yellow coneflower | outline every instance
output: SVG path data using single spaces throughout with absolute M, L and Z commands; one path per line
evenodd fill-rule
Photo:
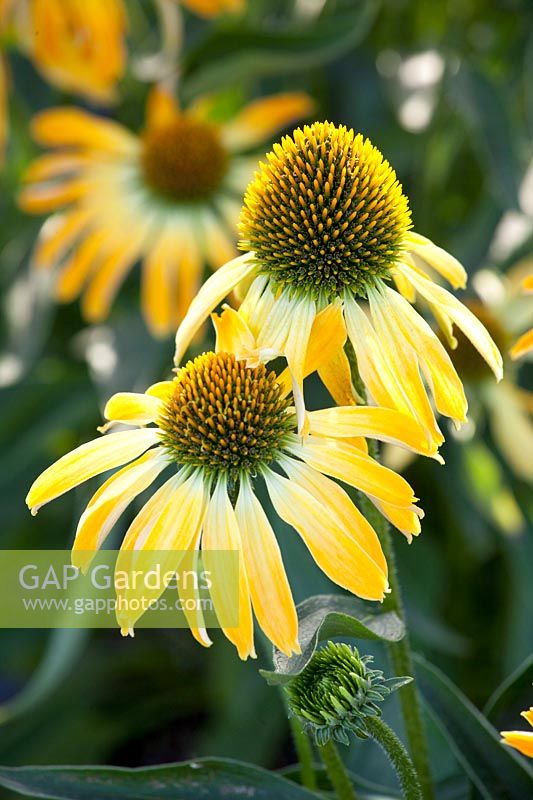
M 533 758 L 533 731 L 501 731 L 502 743 L 511 747 L 517 750 L 528 757 Z M 533 727 L 533 706 L 529 710 L 521 712 L 521 716 L 525 718 L 529 724 Z
M 264 483 L 276 513 L 299 533 L 317 564 L 335 583 L 367 600 L 382 600 L 387 590 L 387 565 L 375 531 L 337 481 L 341 481 L 363 492 L 409 538 L 420 531 L 420 513 L 408 482 L 367 455 L 364 437 L 368 436 L 427 453 L 426 432 L 416 421 L 394 410 L 360 406 L 319 410 L 310 414 L 310 433 L 303 439 L 296 433 L 296 418 L 287 380 L 261 364 L 252 368 L 229 352 L 204 353 L 178 370 L 175 379 L 154 385 L 143 394 L 119 393 L 110 398 L 104 411 L 109 426 L 122 422 L 137 429 L 110 433 L 87 443 L 61 458 L 35 480 L 26 500 L 33 513 L 48 502 L 90 478 L 113 468 L 122 467 L 99 488 L 80 519 L 73 550 L 73 563 L 84 569 L 128 504 L 169 467 L 174 472 L 135 517 L 120 548 L 126 564 L 131 551 L 239 551 L 239 627 L 223 629 L 243 659 L 254 654 L 252 609 L 264 633 L 287 655 L 299 651 L 296 611 L 275 535 L 253 488 L 259 482 Z M 247 335 L 236 312 L 229 312 L 216 321 L 219 347 Z M 211 571 L 213 607 L 221 620 L 229 597 L 215 562 Z M 119 611 L 117 617 L 124 633 L 130 632 L 142 612 Z M 202 626 L 192 626 L 194 635 L 204 646 L 211 643 Z M 327 348 L 307 369 L 312 370 L 329 354 Z
M 521 335 L 512 348 L 510 352 L 512 360 L 516 360 L 533 352 L 533 327 Z M 533 293 L 533 275 L 528 275 L 523 282 L 523 288 L 528 293 Z
M 302 370 L 316 314 L 333 302 L 341 302 L 347 334 L 355 350 L 360 375 L 371 397 L 378 405 L 395 408 L 415 417 L 425 426 L 435 448 L 442 440 L 422 377 L 432 393 L 437 411 L 461 424 L 465 419 L 467 404 L 463 387 L 450 358 L 438 338 L 411 304 L 419 297 L 427 303 L 450 340 L 454 324 L 464 332 L 500 379 L 503 370 L 500 353 L 480 321 L 455 297 L 431 278 L 436 272 L 457 288 L 465 285 L 467 274 L 455 258 L 412 230 L 408 202 L 390 165 L 368 139 L 342 126 L 325 122 L 303 127 L 274 146 L 247 189 L 240 221 L 241 247 L 249 252 L 228 263 L 200 289 L 176 336 L 176 364 L 181 358 L 193 335 L 207 314 L 240 282 L 243 286 L 242 313 L 257 338 L 259 358 L 284 353 L 290 366 L 296 393 L 301 395 Z M 323 378 L 333 397 L 345 396 L 350 384 L 349 365 L 341 348 L 334 362 L 334 368 Z M 369 315 L 363 309 L 362 300 L 368 301 Z
M 209 119 L 209 103 L 204 99 L 182 113 L 171 96 L 162 89 L 153 89 L 148 100 L 146 126 L 140 137 L 116 123 L 75 108 L 61 108 L 41 112 L 33 121 L 33 132 L 38 142 L 54 149 L 30 165 L 19 203 L 29 213 L 59 212 L 46 221 L 33 258 L 37 269 L 59 264 L 56 286 L 57 299 L 67 302 L 83 292 L 82 311 L 89 322 L 105 319 L 117 291 L 128 271 L 138 260 L 142 261 L 142 308 L 149 327 L 156 334 L 163 335 L 173 331 L 201 283 L 204 259 L 215 269 L 235 254 L 234 234 L 239 212 L 239 202 L 251 172 L 250 157 L 239 152 L 253 147 L 290 122 L 309 113 L 312 101 L 304 93 L 286 93 L 256 100 L 223 125 Z
M 0 0 L 0 32 L 12 38 L 14 42 L 32 61 L 34 65 L 50 83 L 63 90 L 77 94 L 99 103 L 107 104 L 115 99 L 115 86 L 124 73 L 126 61 L 125 35 L 126 31 L 126 12 L 122 0 L 14 0 Z M 7 73 L 3 53 L 0 57 L 0 116 L 0 144 L 4 144 L 7 133 Z

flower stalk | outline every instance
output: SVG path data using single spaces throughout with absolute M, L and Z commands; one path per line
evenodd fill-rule
M 330 781 L 335 791 L 338 800 L 358 800 L 345 767 L 341 759 L 334 741 L 330 739 L 323 745 L 319 747 L 319 751 Z
M 423 796 L 419 780 L 412 761 L 403 745 L 390 727 L 385 723 L 381 717 L 376 716 L 367 719 L 366 724 L 367 730 L 375 741 L 379 744 L 389 759 L 397 775 L 405 800 L 422 800 Z

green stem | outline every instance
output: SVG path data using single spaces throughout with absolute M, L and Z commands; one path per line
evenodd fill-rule
M 385 752 L 396 772 L 405 800 L 422 800 L 423 796 L 418 777 L 413 764 L 404 746 L 392 730 L 381 718 L 377 717 L 366 717 L 366 729 Z
M 313 752 L 310 740 L 306 732 L 304 731 L 297 718 L 291 715 L 289 720 L 295 748 L 300 767 L 300 774 L 301 784 L 305 787 L 311 790 L 316 790 L 317 786 L 317 782 L 313 764 Z M 282 689 L 283 696 L 285 694 Z
M 434 794 L 425 729 L 420 700 L 415 681 L 401 688 L 399 695 L 406 734 L 412 758 L 420 783 L 424 800 L 434 800 Z M 377 533 L 388 565 L 390 592 L 384 602 L 384 607 L 395 612 L 405 624 L 405 614 L 389 523 L 366 496 L 360 493 L 361 509 Z M 404 637 L 398 642 L 387 643 L 387 650 L 395 675 L 415 677 L 409 633 L 406 625 Z M 366 390 L 358 371 L 356 357 L 350 342 L 345 348 L 350 363 L 354 388 L 362 398 L 366 398 Z M 368 441 L 369 455 L 379 460 L 377 443 L 373 440 Z
M 357 800 L 355 792 L 350 779 L 333 741 L 329 740 L 325 745 L 319 747 L 319 751 L 330 781 L 335 791 L 338 800 Z

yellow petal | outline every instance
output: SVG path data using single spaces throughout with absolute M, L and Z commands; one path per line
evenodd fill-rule
M 425 237 L 410 230 L 405 237 L 405 243 L 408 249 L 413 252 L 432 267 L 452 285 L 454 289 L 466 287 L 467 274 L 464 268 L 457 259 Z
M 510 351 L 511 359 L 516 360 L 533 351 L 533 329 L 530 329 L 519 338 Z
M 104 230 L 95 230 L 88 234 L 78 245 L 68 260 L 62 267 L 59 273 L 55 290 L 56 298 L 62 302 L 68 302 L 75 298 L 81 291 L 84 285 L 96 267 L 97 260 L 106 237 Z
M 203 245 L 206 260 L 211 269 L 216 270 L 236 257 L 238 252 L 233 238 L 229 233 L 222 220 L 208 208 L 202 210 L 200 220 L 201 238 Z
M 315 103 L 309 95 L 301 92 L 288 92 L 257 99 L 248 104 L 242 111 L 222 128 L 223 142 L 232 150 L 242 150 L 254 147 L 264 142 L 270 144 L 271 137 L 278 131 L 287 127 L 297 121 L 310 116 L 314 109 Z
M 501 380 L 503 372 L 502 359 L 500 352 L 486 329 L 473 313 L 455 297 L 446 290 L 418 274 L 408 266 L 403 265 L 401 269 L 409 278 L 420 294 L 430 302 L 440 307 L 461 330 L 483 357 L 496 376 L 497 380 Z
M 377 333 L 385 339 L 396 339 L 396 351 L 400 357 L 405 349 L 404 340 L 413 349 L 418 359 L 425 377 L 432 391 L 437 409 L 441 413 L 460 422 L 465 422 L 468 405 L 463 386 L 448 354 L 439 340 L 426 322 L 408 302 L 394 290 L 384 287 L 382 293 L 370 289 L 369 297 L 372 314 Z
M 160 399 L 152 395 L 129 392 L 121 392 L 113 395 L 107 402 L 104 411 L 104 415 L 108 420 L 117 421 L 140 426 L 148 424 L 156 420 L 161 409 L 162 404 Z
M 117 620 L 122 630 L 131 630 L 149 603 L 159 598 L 172 578 L 147 586 L 145 582 L 136 583 L 130 580 L 127 586 L 118 586 L 117 577 L 121 572 L 131 576 L 140 564 L 143 570 L 149 570 L 160 564 L 161 575 L 168 575 L 177 571 L 191 546 L 198 536 L 205 512 L 206 494 L 203 478 L 200 473 L 194 473 L 184 481 L 182 476 L 178 475 L 161 488 L 165 490 L 137 526 L 137 537 L 128 531 L 117 560 L 115 575 L 115 583 L 117 590 Z
M 399 508 L 370 496 L 371 500 L 378 509 L 391 523 L 395 527 L 406 536 L 410 543 L 413 536 L 418 536 L 421 531 L 420 518 L 424 514 L 421 510 L 414 506 L 410 508 Z
M 91 322 L 98 322 L 106 318 L 115 296 L 127 274 L 139 256 L 145 231 L 143 225 L 135 232 L 131 232 L 128 241 L 117 246 L 107 254 L 99 265 L 84 294 L 82 304 L 82 311 L 87 320 Z
M 169 380 L 167 381 L 161 381 L 156 383 L 152 385 L 147 389 L 145 393 L 150 396 L 158 398 L 161 400 L 166 401 L 172 392 L 174 388 L 174 381 Z
M 199 546 L 201 538 L 201 530 L 195 541 L 185 556 L 180 567 L 183 576 L 195 576 L 192 580 L 186 579 L 178 582 L 178 593 L 181 604 L 181 609 L 187 620 L 192 634 L 196 641 L 204 647 L 210 647 L 212 642 L 207 632 L 199 588 L 201 579 L 201 569 L 202 565 L 199 555 Z
M 161 447 L 149 451 L 134 462 L 113 475 L 103 484 L 93 496 L 78 523 L 72 554 L 72 564 L 85 572 L 90 564 L 95 553 L 99 549 L 116 522 L 123 512 L 136 496 L 150 486 L 157 476 L 169 463 Z
M 345 315 L 348 333 L 356 354 L 358 367 L 362 379 L 374 401 L 380 406 L 394 408 L 415 418 L 426 429 L 435 449 L 442 443 L 444 438 L 439 430 L 419 372 L 417 359 L 413 350 L 408 348 L 399 354 L 393 340 L 379 340 L 375 331 L 366 315 L 355 301 L 346 296 L 345 305 Z
M 297 416 L 299 433 L 303 431 L 305 423 L 305 404 L 303 394 L 303 382 L 305 371 L 305 365 L 310 333 L 316 314 L 315 302 L 306 298 L 295 303 L 290 319 L 290 326 L 284 348 L 284 352 L 291 377 L 294 402 Z
M 166 236 L 162 236 L 150 249 L 144 259 L 142 267 L 141 294 L 141 305 L 144 317 L 150 330 L 154 336 L 163 337 L 169 334 L 174 328 L 175 314 L 175 280 L 177 272 L 177 259 Z
M 530 707 L 529 710 L 524 710 L 526 711 L 521 712 L 521 716 L 525 718 L 532 727 L 533 727 L 533 707 Z M 533 289 L 533 279 L 532 282 L 531 288 Z
M 85 209 L 74 207 L 71 211 L 53 216 L 46 221 L 41 230 L 33 258 L 33 264 L 38 269 L 48 269 L 59 260 L 85 227 L 89 219 L 90 213 Z
M 309 436 L 302 445 L 291 445 L 290 450 L 315 469 L 350 485 L 369 495 L 399 507 L 410 507 L 415 501 L 412 489 L 404 478 L 383 466 L 360 450 L 340 440 L 328 439 Z
M 427 433 L 424 428 L 412 417 L 392 409 L 364 406 L 347 406 L 334 408 L 323 409 L 309 413 L 310 433 L 321 436 L 336 438 L 367 437 L 399 445 L 426 455 L 433 454 L 428 445 Z
M 193 300 L 176 334 L 176 347 L 174 359 L 175 365 L 179 364 L 194 335 L 209 315 L 224 298 L 230 293 L 233 288 L 255 268 L 253 257 L 250 253 L 246 253 L 223 266 L 205 282 Z
M 294 653 L 301 653 L 298 641 L 298 623 L 296 610 L 277 540 L 266 515 L 247 480 L 242 480 L 235 512 L 241 535 L 243 557 L 248 580 L 253 609 L 260 625 L 265 634 L 275 646 L 289 657 Z
M 250 656 L 256 658 L 253 640 L 253 622 L 248 581 L 245 564 L 242 555 L 242 539 L 236 515 L 227 493 L 225 480 L 219 479 L 211 497 L 206 515 L 202 541 L 202 549 L 205 568 L 210 574 L 211 585 L 210 592 L 215 610 L 225 635 L 236 647 L 240 658 L 244 660 Z M 237 574 L 231 578 L 226 575 L 219 555 L 221 551 L 234 552 L 238 562 Z M 239 627 L 225 627 L 223 621 L 233 618 L 238 610 Z M 239 582 L 237 587 L 230 585 L 233 577 Z M 237 598 L 239 603 L 235 608 Z
M 271 500 L 278 515 L 299 533 L 317 564 L 328 577 L 340 586 L 365 599 L 374 600 L 382 600 L 388 587 L 385 574 L 353 538 L 346 533 L 344 529 L 337 524 L 334 513 L 301 486 L 267 469 L 264 474 Z
M 58 177 L 70 172 L 77 171 L 88 163 L 88 158 L 87 154 L 71 152 L 55 152 L 42 155 L 32 161 L 26 170 L 22 178 L 24 183 L 38 182 L 47 180 Z
M 387 577 L 388 572 L 386 560 L 377 535 L 371 525 L 355 505 L 345 490 L 334 481 L 308 465 L 295 459 L 287 458 L 282 465 L 289 478 L 311 493 L 319 502 L 326 506 L 338 525 L 352 538 L 356 541 Z
M 118 467 L 139 456 L 152 445 L 159 441 L 157 429 L 140 429 L 109 434 L 84 444 L 64 456 L 45 470 L 35 481 L 29 491 L 26 502 L 34 515 L 42 506 L 83 482 L 110 469 Z
M 254 351 L 255 343 L 254 337 L 242 315 L 227 305 L 224 305 L 222 314 L 211 314 L 216 336 L 216 344 L 215 348 L 216 352 L 222 352 L 238 354 Z
M 87 179 L 74 178 L 53 184 L 36 184 L 24 188 L 18 195 L 18 202 L 21 209 L 27 213 L 36 214 L 41 214 L 56 210 L 76 201 L 83 197 L 87 192 L 89 185 Z
M 503 739 L 502 743 L 509 746 L 523 754 L 533 759 L 533 732 L 524 731 L 502 731 L 501 735 Z
M 119 124 L 110 120 L 101 118 L 80 109 L 65 107 L 46 110 L 35 115 L 32 121 L 31 130 L 34 137 L 40 145 L 52 147 L 85 147 L 91 149 L 101 149 L 114 153 L 132 154 L 136 152 L 139 146 L 138 139 Z
M 511 468 L 520 478 L 529 483 L 533 482 L 533 423 L 530 414 L 523 401 L 522 396 L 511 382 L 504 380 L 498 386 L 493 385 L 484 387 L 483 396 L 487 407 L 491 432 L 494 439 Z
M 173 95 L 165 88 L 160 85 L 152 88 L 148 95 L 146 109 L 146 128 L 150 129 L 167 126 L 179 120 L 181 116 L 177 101 Z

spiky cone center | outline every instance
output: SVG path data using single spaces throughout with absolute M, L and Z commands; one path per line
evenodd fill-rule
M 283 138 L 267 156 L 267 162 L 261 164 L 246 192 L 240 220 L 241 249 L 254 251 L 259 270 L 270 276 L 277 283 L 330 301 L 346 288 L 361 296 L 380 278 L 387 278 L 391 267 L 402 253 L 404 236 L 411 226 L 408 201 L 390 165 L 368 139 L 343 126 L 317 122 Z
M 458 327 L 454 327 L 454 336 L 457 341 L 457 347 L 452 349 L 442 333 L 439 333 L 439 337 L 448 351 L 461 378 L 467 382 L 472 384 L 484 382 L 493 379 L 493 373 L 480 353 Z M 506 353 L 511 344 L 512 338 L 500 322 L 488 308 L 480 302 L 475 300 L 465 300 L 464 304 L 480 321 L 489 333 L 501 353 Z
M 158 194 L 177 201 L 192 202 L 204 200 L 211 196 L 218 188 L 227 171 L 229 156 L 222 143 L 218 129 L 211 124 L 185 116 L 185 115 L 167 124 L 148 129 L 142 137 L 141 166 L 146 183 Z
M 290 399 L 284 398 L 275 372 L 262 365 L 251 368 L 230 353 L 204 353 L 179 370 L 175 379 L 173 392 L 165 403 L 158 422 L 163 446 L 175 461 L 204 469 L 208 474 L 224 473 L 236 481 L 243 473 L 253 473 L 262 465 L 267 466 L 282 452 L 285 440 L 294 426 L 294 417 L 290 410 Z
M 344 643 L 338 644 L 329 642 L 326 647 L 316 652 L 304 670 L 289 683 L 286 689 L 288 694 L 290 711 L 299 718 L 303 725 L 314 733 L 317 743 L 322 745 L 332 738 L 348 745 L 350 732 L 366 739 L 365 717 L 380 715 L 381 711 L 378 705 L 390 691 L 381 671 L 369 669 L 372 658 L 367 656 L 360 657 L 358 651 Z

